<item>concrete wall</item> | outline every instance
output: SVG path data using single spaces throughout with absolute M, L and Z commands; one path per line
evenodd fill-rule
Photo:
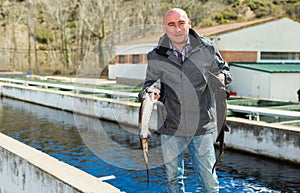
M 300 135 L 299 128 L 287 126 L 272 124 L 265 123 L 261 122 L 251 121 L 239 118 L 234 118 L 230 117 L 232 118 L 228 118 L 228 123 L 231 128 L 229 133 L 226 133 L 225 138 L 225 142 L 227 146 L 233 148 L 245 151 L 278 159 L 292 161 L 290 162 L 300 163 Z
M 52 91 L 29 87 L 4 84 L 0 84 L 0 90 L 2 95 L 18 99 L 64 110 L 72 111 L 83 114 L 102 118 L 121 123 L 138 126 L 138 117 L 139 103 L 123 102 L 110 99 L 105 99 L 95 98 L 91 96 L 77 95 L 71 93 Z M 300 135 L 299 128 L 274 124 L 269 124 L 262 122 L 251 121 L 244 119 L 230 118 L 229 116 L 228 122 L 231 127 L 230 133 L 226 133 L 226 139 L 225 141 L 228 146 L 241 150 L 253 152 L 259 155 L 263 155 L 286 160 L 298 163 L 300 163 Z M 156 126 L 156 114 L 155 112 L 151 120 L 150 127 L 153 128 Z
M 20 142 L 0 133 L 0 189 L 0 193 L 91 193 L 89 192 L 98 193 L 117 193 L 121 191 L 118 189 L 76 168 L 62 162 L 48 155 L 26 145 Z
M 130 125 L 138 126 L 138 118 L 139 104 L 128 101 L 121 101 L 112 99 L 98 98 L 94 97 L 91 95 L 76 94 L 71 92 L 56 91 L 47 89 L 43 89 L 34 87 L 1 83 L 0 84 L 0 95 L 32 103 L 38 104 L 50 107 L 68 111 L 75 113 L 91 116 L 97 117 Z M 150 123 L 150 127 L 154 128 L 156 124 L 156 113 L 154 113 Z
M 120 78 L 136 79 L 144 82 L 146 75 L 147 64 L 116 64 L 114 65 L 109 65 L 109 79 L 116 79 L 122 77 Z

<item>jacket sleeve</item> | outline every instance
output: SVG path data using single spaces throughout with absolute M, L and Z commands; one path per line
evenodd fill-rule
M 147 91 L 146 91 L 148 87 L 152 85 L 153 83 L 159 79 L 159 74 L 157 66 L 156 67 L 157 60 L 155 60 L 154 51 L 153 51 L 147 54 L 148 63 L 146 72 L 146 76 L 142 90 L 139 93 L 138 98 L 141 102 L 143 99 L 143 97 Z
M 213 68 L 214 69 L 213 72 L 214 73 L 217 75 L 217 74 L 222 73 L 225 75 L 225 85 L 227 85 L 231 83 L 232 79 L 230 72 L 229 66 L 228 65 L 223 59 L 220 53 L 216 47 L 214 45 L 215 51 L 215 52 Z M 214 72 L 217 71 L 218 71 L 218 73 Z
M 154 56 L 156 55 L 153 50 L 152 52 L 148 53 L 147 57 L 148 63 L 146 72 L 146 76 L 143 88 L 144 89 L 148 87 L 153 84 L 153 83 L 159 79 L 159 70 L 157 66 L 157 58 Z

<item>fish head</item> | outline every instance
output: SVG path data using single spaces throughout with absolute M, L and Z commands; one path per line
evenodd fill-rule
M 151 92 L 158 93 L 159 95 L 161 88 L 161 83 L 159 78 L 158 80 L 153 83 L 152 85 L 147 88 L 147 92 Z

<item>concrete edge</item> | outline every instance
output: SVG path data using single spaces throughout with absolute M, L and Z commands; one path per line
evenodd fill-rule
M 96 97 L 92 95 L 88 95 L 76 93 L 69 91 L 62 91 L 52 90 L 45 88 L 40 88 L 32 86 L 20 85 L 13 84 L 0 82 L 0 94 L 2 94 L 2 87 L 7 87 L 18 88 L 36 91 L 40 91 L 44 92 L 53 93 L 70 96 L 72 97 L 89 99 L 96 100 L 100 100 L 105 102 L 109 102 L 117 104 L 127 105 L 130 106 L 139 107 L 140 103 L 130 101 L 114 99 L 115 98 L 102 98 Z M 17 98 L 18 100 L 22 100 L 21 98 Z
M 242 118 L 234 117 L 228 117 L 226 118 L 229 122 L 230 121 L 236 122 L 249 124 L 261 126 L 270 127 L 278 129 L 293 131 L 297 131 L 300 132 L 300 127 L 291 126 L 287 125 L 285 125 L 278 123 L 269 123 L 261 121 L 250 120 Z
M 0 146 L 10 152 L 25 160 L 49 174 L 53 176 L 59 180 L 64 182 L 77 189 L 81 192 L 85 192 L 89 193 L 93 192 L 96 193 L 120 193 L 121 191 L 115 187 L 105 182 L 101 181 L 95 177 L 79 169 L 58 160 L 40 151 L 18 141 L 10 137 L 5 135 L 0 132 Z

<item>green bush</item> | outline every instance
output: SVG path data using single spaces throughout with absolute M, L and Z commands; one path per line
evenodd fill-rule
M 35 37 L 36 35 L 36 40 L 40 43 L 46 44 L 47 43 L 47 39 L 49 39 L 50 42 L 53 42 L 54 39 L 52 34 L 44 28 L 37 28 L 36 30 Z
M 44 23 L 45 22 L 45 18 L 43 14 L 44 14 L 43 10 L 42 9 L 38 9 L 38 14 L 37 19 L 41 22 L 39 23 Z
M 39 50 L 43 50 L 43 51 L 47 50 L 47 45 L 45 44 L 41 44 L 43 45 L 39 45 L 38 48 Z
M 218 23 L 223 24 L 228 23 L 230 19 L 231 20 L 235 20 L 238 19 L 239 16 L 232 10 L 225 10 L 221 12 L 216 14 L 215 17 L 215 19 Z
M 262 18 L 266 16 L 270 15 L 270 10 L 264 7 L 260 8 L 256 10 L 255 9 L 256 18 Z
M 238 18 L 238 16 L 234 11 L 224 10 L 226 11 L 222 11 L 224 12 L 222 13 L 224 17 L 224 19 L 234 20 Z
M 232 5 L 233 7 L 241 5 L 240 4 L 240 0 L 226 0 L 225 3 L 229 5 Z
M 261 18 L 265 16 L 271 15 L 273 11 L 274 7 L 278 2 L 279 1 L 273 0 L 275 1 L 263 0 L 245 0 L 244 2 L 255 14 L 257 18 Z
M 295 18 L 300 19 L 300 11 L 299 13 L 300 7 L 300 2 L 298 2 L 292 5 L 286 6 L 285 9 L 287 14 Z
M 245 0 L 244 3 L 252 10 L 258 9 L 257 8 L 257 7 L 256 3 L 252 0 Z

